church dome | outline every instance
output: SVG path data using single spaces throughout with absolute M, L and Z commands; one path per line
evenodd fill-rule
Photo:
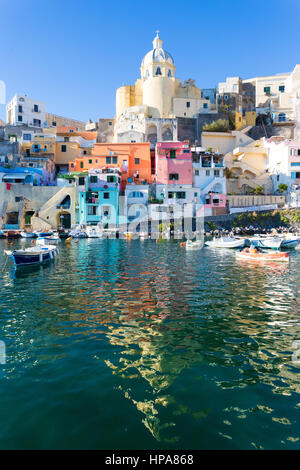
M 153 50 L 149 51 L 144 57 L 143 61 L 142 62 L 142 67 L 144 67 L 154 62 L 162 63 L 165 62 L 169 63 L 169 64 L 175 66 L 174 61 L 171 55 L 162 48 L 162 41 L 159 37 L 157 31 L 157 34 L 153 41 Z

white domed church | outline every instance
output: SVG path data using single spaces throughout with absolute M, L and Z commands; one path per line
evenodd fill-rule
M 175 77 L 175 63 L 172 55 L 164 50 L 162 41 L 157 33 L 153 41 L 153 49 L 144 56 L 141 66 L 141 76 L 134 85 L 123 86 L 118 89 L 116 95 L 116 115 L 114 137 L 115 142 L 139 142 L 150 141 L 153 146 L 158 141 L 178 140 L 178 132 L 177 117 L 191 118 L 202 112 L 208 112 L 210 108 L 209 100 L 201 98 L 201 90 L 196 86 L 194 81 L 190 79 L 183 83 Z

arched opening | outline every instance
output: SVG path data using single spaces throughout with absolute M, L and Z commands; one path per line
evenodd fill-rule
M 70 195 L 67 195 L 61 202 L 61 203 L 57 205 L 57 209 L 61 208 L 65 209 L 69 209 L 71 205 L 71 200 Z
M 220 183 L 216 183 L 213 187 L 211 191 L 212 193 L 216 193 L 221 194 L 222 192 L 222 185 Z
M 159 67 L 156 68 L 156 74 L 155 72 L 156 76 L 161 75 L 162 75 L 161 68 Z
M 163 126 L 162 131 L 162 140 L 165 141 L 172 141 L 173 139 L 173 133 L 171 128 L 170 125 L 165 125 L 167 126 Z
M 157 142 L 157 129 L 156 125 L 152 124 L 148 127 L 147 131 L 147 135 L 146 139 L 149 143 L 150 141 L 151 146 L 155 146 Z

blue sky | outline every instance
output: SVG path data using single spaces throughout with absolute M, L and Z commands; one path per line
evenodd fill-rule
M 85 121 L 90 118 L 113 117 L 115 112 L 115 91 L 122 84 L 133 84 L 140 75 L 140 65 L 143 57 L 152 47 L 152 41 L 158 28 L 165 49 L 173 55 L 176 67 L 176 76 L 182 80 L 193 78 L 200 88 L 213 87 L 228 76 L 239 76 L 243 78 L 291 71 L 296 63 L 300 61 L 300 0 L 216 0 L 212 1 L 192 0 L 188 1 L 166 0 L 159 1 L 123 0 L 106 1 L 98 0 L 54 0 L 50 1 L 32 0 L 0 0 L 0 80 L 6 81 L 7 101 L 16 93 L 27 93 L 31 98 L 46 102 L 47 111 Z M 4 106 L 0 104 L 0 118 L 4 117 Z

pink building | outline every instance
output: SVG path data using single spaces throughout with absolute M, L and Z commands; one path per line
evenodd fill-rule
M 181 185 L 193 185 L 193 177 L 192 154 L 188 142 L 161 142 L 156 145 L 155 155 L 156 157 L 156 184 L 161 184 L 170 185 L 174 184 Z

